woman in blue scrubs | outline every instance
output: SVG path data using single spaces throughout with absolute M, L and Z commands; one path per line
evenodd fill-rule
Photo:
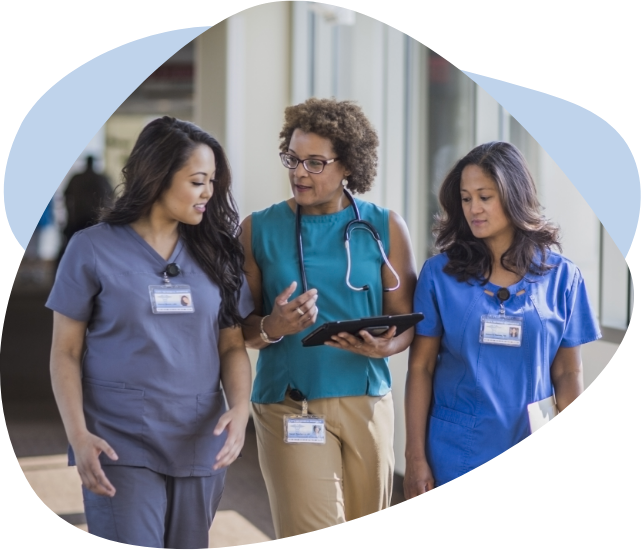
M 478 146 L 456 164 L 443 183 L 439 197 L 443 212 L 436 224 L 436 245 L 441 253 L 427 260 L 422 268 L 414 298 L 414 310 L 425 314 L 411 346 L 405 400 L 407 440 L 404 491 L 408 499 L 449 481 L 494 458 L 529 435 L 528 405 L 554 396 L 559 411 L 568 406 L 583 390 L 580 345 L 600 338 L 599 326 L 589 304 L 585 283 L 578 268 L 551 248 L 559 247 L 558 228 L 542 216 L 535 186 L 522 154 L 513 146 L 499 141 Z
M 208 532 L 222 494 L 226 467 L 236 459 L 242 447 L 249 410 L 250 368 L 240 324 L 254 307 L 242 270 L 243 254 L 237 238 L 238 216 L 230 193 L 231 177 L 224 151 L 216 140 L 193 124 L 165 116 L 148 124 L 142 131 L 124 169 L 123 193 L 98 225 L 76 232 L 63 256 L 47 306 L 54 311 L 51 369 L 53 389 L 70 444 L 70 465 L 76 465 L 82 481 L 85 512 L 90 533 L 114 541 L 148 547 L 189 548 L 209 547 Z M 230 409 L 226 413 L 221 381 Z

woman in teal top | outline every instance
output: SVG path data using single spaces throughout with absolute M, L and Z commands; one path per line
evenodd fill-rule
M 407 228 L 397 214 L 351 196 L 348 192 L 364 193 L 370 189 L 376 172 L 378 137 L 359 107 L 352 102 L 310 98 L 305 103 L 287 108 L 281 137 L 281 159 L 288 170 L 293 197 L 247 218 L 241 226 L 246 258 L 245 270 L 257 309 L 245 321 L 244 332 L 248 346 L 261 349 L 252 397 L 261 468 L 266 482 L 277 537 L 287 537 L 337 524 L 389 507 L 393 474 L 393 413 L 387 357 L 408 348 L 414 331 L 394 337 L 394 326 L 376 338 L 363 330 L 358 337 L 342 332 L 323 346 L 303 347 L 300 340 L 326 321 L 411 312 L 416 273 Z M 302 415 L 306 406 L 313 419 L 313 443 L 287 443 L 285 433 L 294 433 L 286 415 Z M 346 226 L 358 215 L 378 232 L 382 247 L 360 223 L 351 231 L 349 263 L 344 240 Z M 304 250 L 302 270 L 300 264 L 296 216 L 300 216 L 300 241 Z

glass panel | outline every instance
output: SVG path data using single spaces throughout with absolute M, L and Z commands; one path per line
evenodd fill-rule
M 456 161 L 470 151 L 474 145 L 474 83 L 467 76 L 436 53 L 430 50 L 428 58 L 429 92 L 429 105 L 428 109 L 429 125 L 428 141 L 429 159 L 429 183 L 428 212 L 429 220 L 433 220 L 434 215 L 439 211 L 438 191 L 445 176 Z M 433 238 L 430 234 L 429 247 L 433 247 Z
M 538 143 L 517 120 L 510 116 L 509 119 L 509 133 L 510 137 L 509 141 L 519 149 L 525 157 L 534 180 L 538 188 L 539 180 L 539 172 L 538 168 L 539 160 L 539 149 L 540 147 Z
M 627 330 L 630 299 L 628 283 L 630 278 L 626 261 L 607 231 L 602 226 L 602 250 L 601 263 L 602 277 L 600 322 L 602 326 L 619 329 Z
M 629 297 L 628 302 L 628 313 L 627 320 L 628 324 L 629 324 L 632 313 L 634 306 L 634 293 L 633 284 L 630 272 L 628 271 L 628 293 Z

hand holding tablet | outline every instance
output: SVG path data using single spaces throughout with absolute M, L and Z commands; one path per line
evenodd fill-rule
M 329 322 L 324 324 L 302 339 L 302 343 L 304 347 L 323 345 L 327 341 L 331 340 L 331 337 L 344 331 L 357 337 L 360 331 L 365 330 L 374 336 L 379 336 L 387 331 L 390 327 L 395 326 L 396 330 L 395 336 L 397 336 L 418 323 L 425 317 L 422 313 L 413 313 L 409 314 L 392 315 L 362 318 L 363 319 L 346 320 Z

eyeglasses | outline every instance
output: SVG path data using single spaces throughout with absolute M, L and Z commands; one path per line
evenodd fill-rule
M 334 162 L 339 159 L 337 158 L 327 160 L 317 159 L 308 159 L 302 160 L 288 153 L 280 153 L 281 160 L 284 166 L 289 169 L 294 169 L 302 162 L 304 169 L 309 172 L 315 174 L 320 174 L 324 169 L 326 165 Z

